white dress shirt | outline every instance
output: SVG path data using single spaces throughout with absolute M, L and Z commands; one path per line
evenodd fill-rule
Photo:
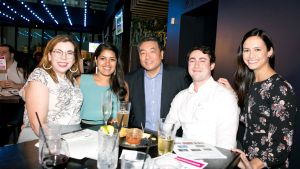
M 171 108 L 166 120 L 176 123 L 177 130 L 181 126 L 182 126 L 184 138 L 195 139 L 219 147 L 227 149 L 231 149 L 236 147 L 236 135 L 238 127 L 240 109 L 237 104 L 237 99 L 234 93 L 219 84 L 211 77 L 203 85 L 199 87 L 198 92 L 195 92 L 193 83 L 186 89 L 177 94 L 171 104 Z

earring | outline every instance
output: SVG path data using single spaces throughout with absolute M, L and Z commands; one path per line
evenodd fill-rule
M 52 66 L 51 64 L 49 68 L 46 67 L 44 63 L 43 64 L 43 68 L 46 70 L 50 70 L 52 67 Z
M 116 71 L 114 71 L 113 75 L 115 76 L 116 75 Z
M 98 67 L 95 68 L 95 73 L 98 74 Z
M 72 70 L 70 67 L 69 71 L 70 69 L 70 72 L 75 73 L 79 70 L 78 69 L 77 67 L 76 70 Z

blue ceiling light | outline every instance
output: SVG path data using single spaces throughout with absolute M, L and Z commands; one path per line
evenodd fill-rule
M 32 11 L 29 6 L 27 4 L 26 5 L 24 1 L 19 2 L 34 16 L 41 22 L 44 23 L 44 20 L 39 17 L 34 11 L 33 13 L 33 9 Z
M 8 11 L 10 11 L 15 15 L 20 16 L 20 17 L 28 22 L 30 22 L 30 20 L 26 17 L 21 14 L 18 13 L 15 9 L 4 2 L 0 4 L 2 4 L 2 5 L 8 9 L 10 10 Z M 14 20 L 13 18 L 12 20 Z
M 60 24 L 58 22 L 49 10 L 47 6 L 46 5 L 43 0 L 41 0 L 41 3 L 44 8 L 47 12 L 48 14 L 57 25 Z
M 72 22 L 69 15 L 65 1 L 66 0 L 62 0 L 62 1 L 65 11 L 67 17 L 70 25 L 72 26 Z
M 84 7 L 84 27 L 86 27 L 87 17 L 87 0 L 85 0 Z
M 4 12 L 3 13 L 0 9 L 0 17 L 3 16 L 8 18 L 12 20 L 14 20 L 14 18 L 10 16 Z

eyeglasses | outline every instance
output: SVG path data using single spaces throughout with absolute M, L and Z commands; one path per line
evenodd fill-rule
M 73 59 L 75 55 L 76 54 L 72 51 L 63 52 L 62 50 L 58 49 L 54 50 L 51 52 L 53 53 L 55 57 L 60 57 L 61 59 L 63 55 L 65 55 L 67 59 Z

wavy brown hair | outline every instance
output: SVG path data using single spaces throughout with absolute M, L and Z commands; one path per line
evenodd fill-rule
M 75 80 L 74 77 L 78 75 L 79 75 L 79 62 L 81 57 L 80 53 L 79 48 L 73 39 L 68 35 L 58 35 L 56 36 L 48 42 L 43 54 L 43 56 L 38 66 L 39 67 L 43 69 L 47 72 L 48 72 L 51 77 L 54 81 L 55 83 L 59 83 L 58 82 L 57 76 L 53 69 L 45 69 L 45 67 L 48 68 L 52 67 L 51 66 L 51 61 L 49 61 L 48 56 L 49 53 L 51 53 L 56 45 L 61 42 L 70 42 L 73 44 L 74 48 L 74 52 L 75 62 L 69 70 L 67 70 L 66 75 L 67 79 L 69 79 L 74 85 Z M 74 71 L 74 70 L 78 70 L 75 72 L 71 72 L 70 69 Z

